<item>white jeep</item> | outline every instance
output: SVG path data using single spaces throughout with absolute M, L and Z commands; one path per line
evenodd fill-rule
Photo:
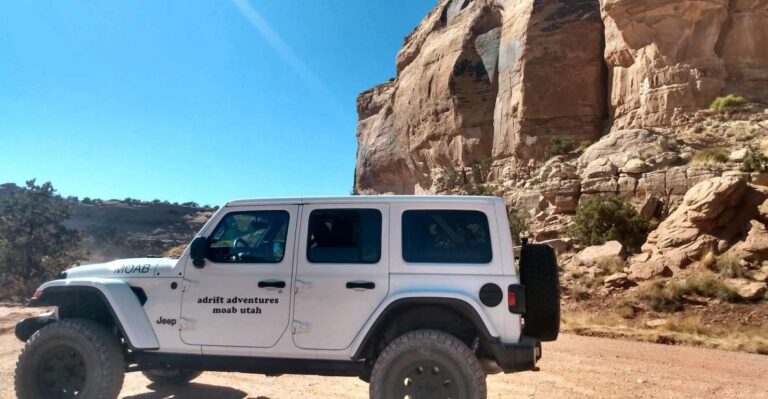
M 17 363 L 15 386 L 19 399 L 60 398 L 118 398 L 125 372 L 140 371 L 157 384 L 184 384 L 206 371 L 246 372 L 270 375 L 303 374 L 358 377 L 370 382 L 370 398 L 486 398 L 486 374 L 534 370 L 541 355 L 541 342 L 556 340 L 559 328 L 559 284 L 555 253 L 548 246 L 524 245 L 516 262 L 505 204 L 502 199 L 483 197 L 375 197 L 312 198 L 234 201 L 227 204 L 210 219 L 180 258 L 142 258 L 72 268 L 39 288 L 33 296 L 32 306 L 55 307 L 51 314 L 18 322 L 15 335 L 26 344 Z

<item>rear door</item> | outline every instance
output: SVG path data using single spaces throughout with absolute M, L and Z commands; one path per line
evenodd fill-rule
M 335 205 L 304 205 L 302 213 L 297 264 L 296 292 L 294 303 L 294 342 L 298 347 L 307 349 L 340 350 L 348 347 L 371 315 L 387 296 L 389 285 L 389 208 L 387 204 Z

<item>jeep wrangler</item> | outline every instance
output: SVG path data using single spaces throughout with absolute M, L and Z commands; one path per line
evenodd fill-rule
M 16 365 L 15 388 L 19 399 L 60 398 L 117 399 L 126 373 L 139 371 L 156 384 L 185 384 L 206 371 L 246 372 L 270 375 L 293 374 L 356 376 L 370 383 L 370 398 L 486 398 L 486 374 L 534 370 L 541 355 L 541 342 L 556 340 L 559 329 L 560 298 L 556 256 L 549 246 L 523 245 L 516 260 L 505 205 L 502 199 L 485 197 L 375 197 L 313 198 L 233 201 L 225 205 L 210 219 L 180 257 L 130 259 L 72 268 L 37 289 L 30 305 L 55 309 L 47 315 L 18 322 L 15 335 L 26 343 Z

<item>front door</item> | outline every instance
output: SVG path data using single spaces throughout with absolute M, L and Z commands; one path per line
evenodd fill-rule
M 198 268 L 188 259 L 185 269 L 180 326 L 182 340 L 188 344 L 213 346 L 266 347 L 274 346 L 287 329 L 289 320 L 291 282 L 295 234 L 299 206 L 259 207 L 241 208 L 221 215 L 210 230 L 205 232 L 210 246 L 203 268 Z
M 294 311 L 294 342 L 298 347 L 309 349 L 340 350 L 348 347 L 371 315 L 386 297 L 389 286 L 389 238 L 389 205 L 373 205 L 355 206 L 335 204 L 331 205 L 305 205 L 302 210 L 302 224 L 299 235 L 300 245 L 298 251 L 296 289 Z

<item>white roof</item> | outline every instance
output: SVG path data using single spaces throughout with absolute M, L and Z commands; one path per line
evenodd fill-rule
M 264 205 L 294 205 L 309 204 L 370 203 L 389 203 L 396 202 L 400 203 L 449 202 L 458 202 L 465 203 L 469 202 L 480 203 L 492 203 L 498 201 L 503 201 L 503 199 L 498 197 L 462 196 L 457 195 L 453 196 L 411 196 L 379 195 L 362 195 L 358 196 L 316 197 L 276 198 L 254 199 L 246 199 L 230 201 L 225 205 L 228 207 Z

